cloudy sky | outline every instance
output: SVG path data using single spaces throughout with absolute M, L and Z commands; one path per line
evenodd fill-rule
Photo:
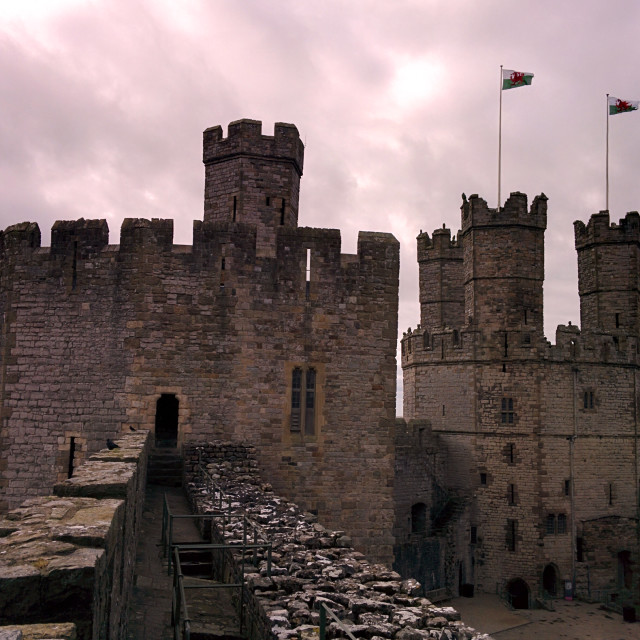
M 296 124 L 306 145 L 299 224 L 340 228 L 344 252 L 355 253 L 358 229 L 392 232 L 401 242 L 400 332 L 419 322 L 415 238 L 421 229 L 430 233 L 444 223 L 456 233 L 459 228 L 461 193 L 479 194 L 496 207 L 499 66 L 536 74 L 532 86 L 503 92 L 503 201 L 511 190 L 550 197 L 546 239 L 545 325 L 547 337 L 555 343 L 555 325 L 569 321 L 578 324 L 577 274 L 572 222 L 605 208 L 605 93 L 632 100 L 640 99 L 640 3 L 621 0 L 208 0 L 0 0 L 0 227 L 26 220 L 38 222 L 46 245 L 55 219 L 106 218 L 115 244 L 123 217 L 173 217 L 176 243 L 191 244 L 192 220 L 203 218 L 202 130 L 245 117 L 262 120 L 264 133 L 272 133 L 276 120 Z M 610 118 L 610 208 L 613 221 L 640 207 L 640 112 Z

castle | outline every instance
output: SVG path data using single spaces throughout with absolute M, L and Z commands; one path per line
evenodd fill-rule
M 262 134 L 260 121 L 243 120 L 204 131 L 205 201 L 203 221 L 194 221 L 192 246 L 174 245 L 171 220 L 126 219 L 117 245 L 109 245 L 106 220 L 56 222 L 49 247 L 41 247 L 38 224 L 25 222 L 8 228 L 0 236 L 0 405 L 0 511 L 20 504 L 26 496 L 45 495 L 92 453 L 131 428 L 153 430 L 156 445 L 179 450 L 185 445 L 215 439 L 255 445 L 261 471 L 277 491 L 317 514 L 326 526 L 347 531 L 356 547 L 422 581 L 427 590 L 505 592 L 516 606 L 530 606 L 539 595 L 561 595 L 566 583 L 580 595 L 597 598 L 606 592 L 638 602 L 639 493 L 638 426 L 640 217 L 634 212 L 613 226 L 606 212 L 593 216 L 588 225 L 576 223 L 582 328 L 559 326 L 554 347 L 543 336 L 544 237 L 547 199 L 541 194 L 528 209 L 526 196 L 515 192 L 498 211 L 474 195 L 462 206 L 462 229 L 456 240 L 446 228 L 418 236 L 421 322 L 401 338 L 404 379 L 404 420 L 395 420 L 399 244 L 390 234 L 360 232 L 357 255 L 341 254 L 339 231 L 298 227 L 298 204 L 304 149 L 294 125 L 276 123 L 273 137 Z
M 502 209 L 491 209 L 476 194 L 462 203 L 461 230 L 455 239 L 446 228 L 418 235 L 421 319 L 417 329 L 405 333 L 401 341 L 404 382 L 404 416 L 419 427 L 423 450 L 429 449 L 434 455 L 419 490 L 436 504 L 439 490 L 449 504 L 450 534 L 447 540 L 448 584 L 455 590 L 471 584 L 481 591 L 506 593 L 517 607 L 526 608 L 538 598 L 563 595 L 565 588 L 587 598 L 638 602 L 640 588 L 638 511 L 640 507 L 638 408 L 640 313 L 640 215 L 631 212 L 617 224 L 610 224 L 608 211 L 593 215 L 587 225 L 575 222 L 575 242 L 578 255 L 581 326 L 558 326 L 555 347 L 543 336 L 544 237 L 547 211 L 546 196 L 537 196 L 528 209 L 526 195 L 513 192 Z M 403 505 L 404 538 L 433 535 L 435 511 L 425 514 L 418 499 Z
M 1 355 L 0 508 L 16 507 L 28 496 L 48 494 L 56 482 L 68 477 L 82 460 L 131 427 L 155 430 L 156 443 L 180 448 L 184 443 L 214 439 L 243 442 L 257 447 L 261 469 L 275 490 L 321 516 L 329 527 L 348 530 L 354 543 L 381 561 L 391 562 L 393 514 L 393 444 L 397 334 L 399 243 L 389 234 L 360 232 L 357 255 L 340 254 L 340 231 L 298 227 L 298 199 L 304 149 L 295 126 L 276 123 L 273 136 L 262 135 L 260 122 L 244 120 L 230 124 L 225 138 L 219 126 L 204 131 L 205 199 L 204 221 L 194 221 L 193 246 L 174 246 L 172 220 L 126 219 L 122 226 L 119 245 L 109 245 L 106 220 L 58 221 L 52 228 L 50 248 L 40 247 L 40 229 L 32 222 L 6 228 L 1 239 Z

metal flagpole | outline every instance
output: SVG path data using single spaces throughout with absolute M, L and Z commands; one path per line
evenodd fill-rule
M 497 211 L 500 212 L 501 200 L 501 133 L 502 111 L 502 95 L 503 91 L 502 87 L 503 71 L 503 65 L 500 65 L 500 81 L 499 90 L 500 94 L 499 105 L 499 137 L 498 160 L 498 196 Z
M 609 94 L 606 94 L 606 112 L 607 116 L 606 133 L 606 211 L 609 211 Z

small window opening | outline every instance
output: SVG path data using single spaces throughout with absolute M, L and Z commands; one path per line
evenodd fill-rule
M 430 345 L 430 338 L 429 334 L 426 330 L 423 335 L 423 348 L 425 349 L 429 349 Z
M 524 311 L 524 324 L 527 325 L 528 321 L 528 313 L 526 309 Z
M 221 262 L 221 269 L 223 272 L 226 268 L 226 261 L 225 257 L 222 257 Z
M 576 537 L 576 559 L 579 563 L 584 561 L 584 539 L 581 537 Z
M 504 357 L 508 357 L 508 335 L 506 331 L 504 334 Z
M 316 382 L 316 370 L 311 368 L 307 370 L 306 379 L 305 412 L 305 433 L 312 436 L 315 432 L 315 404 Z
M 608 502 L 609 506 L 612 506 L 614 501 L 614 486 L 611 482 L 608 486 Z
M 595 405 L 595 395 L 593 391 L 585 391 L 583 395 L 583 403 L 584 409 L 594 409 Z
M 618 328 L 620 327 L 620 313 L 616 313 L 615 316 L 615 327 Z
M 514 409 L 513 398 L 502 398 L 501 405 L 501 420 L 502 424 L 514 424 Z
M 515 444 L 513 443 L 508 443 L 507 448 L 507 455 L 509 463 L 512 464 L 515 462 Z
M 266 206 L 270 206 L 271 202 L 271 200 L 270 196 L 266 196 Z
M 423 503 L 417 503 L 411 506 L 411 534 L 422 534 L 426 533 L 427 525 L 427 506 Z
M 487 484 L 487 475 L 484 471 L 483 473 L 480 473 L 480 484 L 484 486 L 488 485 Z
M 518 521 L 510 519 L 507 522 L 507 549 L 512 552 L 516 551 L 517 522 Z
M 566 479 L 564 482 L 564 494 L 565 496 L 569 496 L 570 495 L 570 491 L 571 485 L 570 479 Z
M 67 473 L 67 478 L 72 478 L 74 469 L 75 447 L 75 437 L 70 437 L 69 450 L 69 457 Z
M 306 281 L 305 295 L 307 300 L 309 299 L 310 295 L 311 267 L 311 250 L 306 248 L 306 265 L 305 269 Z
M 72 289 L 76 290 L 77 282 L 77 260 L 78 242 L 74 241 L 73 251 L 72 274 Z
M 237 196 L 234 196 L 233 199 L 233 204 L 232 221 L 235 222 L 236 222 L 237 212 Z
M 502 365 L 502 372 L 505 373 L 506 373 L 506 365 L 504 362 Z
M 280 225 L 284 225 L 285 221 L 285 200 L 283 197 L 280 213 Z
M 445 416 L 445 406 L 443 403 L 442 408 L 442 416 Z
M 551 535 L 555 534 L 556 530 L 556 521 L 555 514 L 548 514 L 546 518 L 545 528 L 545 532 L 547 535 Z
M 299 368 L 294 368 L 292 374 L 291 414 L 291 423 L 290 427 L 291 431 L 298 432 L 300 431 L 301 419 L 301 402 L 302 370 Z
M 477 544 L 477 526 L 472 525 L 470 528 L 470 544 Z
M 620 350 L 619 339 L 617 336 L 614 336 L 613 339 L 614 347 L 616 351 L 618 351 Z
M 511 505 L 515 505 L 515 485 L 513 484 L 509 484 L 508 487 L 508 504 Z
M 567 530 L 567 519 L 566 514 L 560 513 L 557 517 L 557 534 L 565 534 Z
M 454 329 L 453 334 L 453 345 L 455 346 L 459 346 L 460 342 L 460 335 L 458 331 Z

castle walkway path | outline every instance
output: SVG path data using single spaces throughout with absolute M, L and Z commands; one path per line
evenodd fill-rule
M 137 548 L 133 594 L 129 605 L 128 640 L 174 640 L 171 624 L 172 578 L 167 571 L 167 561 L 164 557 L 161 540 L 163 509 L 163 498 L 166 493 L 171 512 L 175 514 L 191 514 L 187 500 L 182 487 L 169 487 L 147 484 L 146 494 L 141 533 Z M 193 590 L 187 594 L 187 600 L 190 604 L 190 614 L 194 619 L 199 612 L 219 617 L 219 627 L 237 624 L 234 610 L 230 603 L 229 589 L 215 589 L 215 596 L 207 598 L 202 590 Z M 173 536 L 175 542 L 201 542 L 202 538 L 192 519 L 175 519 Z M 211 590 L 206 589 L 207 594 L 211 594 Z

